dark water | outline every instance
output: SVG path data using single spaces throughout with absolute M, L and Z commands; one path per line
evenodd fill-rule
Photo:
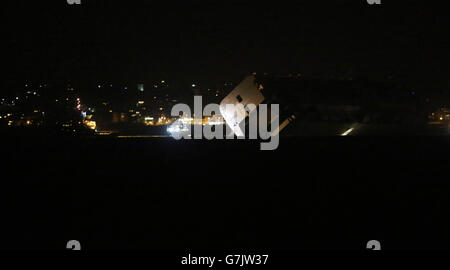
M 207 249 L 264 248 L 280 250 L 363 249 L 369 240 L 376 239 L 382 241 L 384 249 L 450 249 L 450 243 L 450 198 L 449 169 L 450 137 L 321 137 L 283 138 L 279 150 L 272 152 L 260 152 L 258 142 L 211 142 L 175 141 L 171 139 L 60 138 L 50 137 L 8 137 L 2 139 L 1 215 L 0 249 L 64 249 L 68 240 L 79 239 L 88 250 L 119 249 L 167 250 L 188 248 Z

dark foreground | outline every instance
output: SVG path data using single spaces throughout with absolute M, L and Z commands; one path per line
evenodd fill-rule
M 1 140 L 2 157 L 0 250 L 49 249 L 64 250 L 67 242 L 73 239 L 79 240 L 87 250 L 158 250 L 211 249 L 328 250 L 365 249 L 366 242 L 373 239 L 381 241 L 384 249 L 450 249 L 450 176 L 450 137 L 358 137 L 286 138 L 281 141 L 280 150 L 273 152 L 260 152 L 258 143 L 234 142 L 178 142 L 171 139 L 132 139 L 94 138 L 87 139 L 42 137 L 33 138 L 9 137 Z

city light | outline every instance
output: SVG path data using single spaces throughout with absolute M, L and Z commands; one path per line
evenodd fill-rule
M 190 125 L 185 124 L 179 119 L 167 128 L 167 130 L 172 136 L 176 136 L 181 134 L 190 132 L 190 129 L 187 127 L 190 127 Z
M 166 117 L 164 116 L 160 117 L 158 120 L 158 124 L 163 125 L 161 124 L 166 124 Z
M 86 126 L 93 130 L 96 130 L 96 121 L 85 120 L 84 123 Z
M 154 125 L 154 117 L 145 117 L 144 120 L 146 125 L 149 126 Z
M 354 128 L 350 128 L 350 129 L 344 132 L 341 136 L 347 136 L 351 134 L 354 130 Z

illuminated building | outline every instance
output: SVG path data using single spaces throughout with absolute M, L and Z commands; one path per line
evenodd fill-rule
M 154 125 L 154 118 L 152 117 L 145 117 L 144 119 L 145 123 L 147 126 Z

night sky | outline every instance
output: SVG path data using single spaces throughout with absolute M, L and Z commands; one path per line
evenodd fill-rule
M 116 82 L 157 81 L 163 79 L 182 84 L 186 83 L 214 84 L 229 80 L 239 80 L 250 72 L 268 72 L 272 74 L 302 73 L 306 76 L 321 77 L 366 77 L 379 80 L 392 79 L 450 86 L 448 82 L 450 51 L 449 37 L 450 21 L 447 8 L 424 1 L 383 1 L 382 6 L 369 6 L 365 0 L 315 1 L 272 1 L 266 4 L 247 1 L 205 1 L 164 1 L 164 5 L 156 1 L 126 1 L 84 0 L 80 6 L 69 6 L 65 0 L 55 1 L 15 1 L 11 4 L 4 4 L 1 21 L 3 50 L 1 64 L 5 75 L 2 83 L 7 84 L 28 81 L 51 81 L 93 84 L 101 81 Z

